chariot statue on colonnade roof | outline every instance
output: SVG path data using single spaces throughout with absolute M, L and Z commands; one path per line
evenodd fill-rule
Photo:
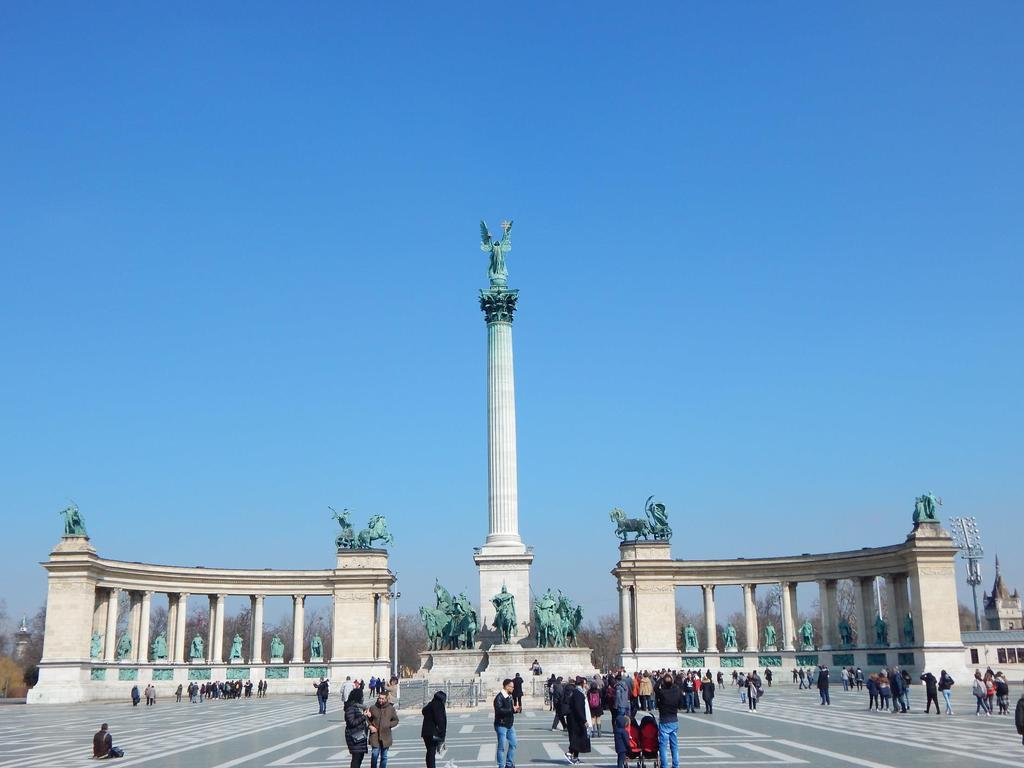
M 648 497 L 644 506 L 646 518 L 628 518 L 623 510 L 615 508 L 610 512 L 609 517 L 611 521 L 616 523 L 615 534 L 623 541 L 627 541 L 630 534 L 634 534 L 633 541 L 652 539 L 666 541 L 671 540 L 672 530 L 668 523 L 668 518 L 665 504 L 654 501 L 653 495 Z

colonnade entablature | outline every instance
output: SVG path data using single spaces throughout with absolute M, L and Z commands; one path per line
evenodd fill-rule
M 33 701 L 70 701 L 108 697 L 110 681 L 166 681 L 270 678 L 278 690 L 306 690 L 306 678 L 386 675 L 390 666 L 390 597 L 395 578 L 389 568 L 387 551 L 375 549 L 338 549 L 335 568 L 311 570 L 239 569 L 169 566 L 100 558 L 85 536 L 64 536 L 43 566 L 48 572 L 47 616 L 39 682 L 32 692 Z M 274 637 L 269 654 L 264 654 L 264 605 L 266 598 L 285 597 L 291 600 L 292 624 L 290 651 L 285 658 L 284 640 Z M 305 601 L 308 596 L 324 596 L 331 600 L 330 648 L 317 636 L 305 638 Z M 237 595 L 250 599 L 249 625 L 244 638 L 239 634 L 226 654 L 224 632 L 226 600 Z M 189 605 L 198 599 L 209 610 L 205 636 L 185 637 Z M 167 594 L 167 627 L 155 638 L 150 636 L 150 619 L 153 596 Z M 119 609 L 122 593 L 128 596 L 127 630 L 118 632 Z
M 613 572 L 618 584 L 624 667 L 632 669 L 729 666 L 740 667 L 827 664 L 848 666 L 896 663 L 915 668 L 941 661 L 952 667 L 962 666 L 954 560 L 957 550 L 948 534 L 937 522 L 917 523 L 903 544 L 838 552 L 779 557 L 702 560 L 672 559 L 669 541 L 622 541 L 619 560 Z M 743 589 L 743 644 L 737 643 L 738 631 L 729 626 L 719 639 L 715 590 L 733 586 Z M 699 637 L 692 626 L 679 633 L 676 623 L 676 589 L 701 587 L 704 607 L 704 637 Z M 817 584 L 820 633 L 817 637 L 809 622 L 798 623 L 797 585 L 809 582 Z M 758 588 L 778 589 L 782 627 L 759 626 L 756 602 Z M 838 582 L 849 579 L 853 588 L 853 616 L 839 616 Z M 885 597 L 876 602 L 875 591 L 878 578 L 884 579 Z

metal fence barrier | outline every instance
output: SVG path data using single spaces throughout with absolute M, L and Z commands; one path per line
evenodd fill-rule
M 399 686 L 397 708 L 420 708 L 433 698 L 434 693 L 440 690 L 445 692 L 447 697 L 446 706 L 451 707 L 476 707 L 481 698 L 480 682 L 476 680 L 460 681 L 446 681 L 442 683 L 429 683 L 426 679 L 418 678 L 401 680 Z

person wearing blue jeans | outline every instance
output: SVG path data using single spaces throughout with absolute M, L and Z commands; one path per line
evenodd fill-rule
M 503 690 L 497 694 L 494 700 L 494 726 L 497 737 L 496 764 L 498 768 L 515 768 L 515 756 L 517 745 L 517 739 L 514 727 L 514 718 L 516 713 L 521 711 L 521 707 L 515 704 L 512 697 L 515 682 L 511 679 L 504 679 L 502 686 Z
M 682 698 L 682 691 L 671 674 L 666 673 L 656 693 L 656 706 L 659 717 L 659 755 L 661 768 L 669 768 L 667 757 L 671 752 L 671 768 L 679 768 L 678 739 L 678 713 Z
M 369 745 L 371 749 L 371 763 L 370 768 L 387 768 L 388 751 L 393 742 L 392 729 L 400 722 L 394 706 L 390 701 L 386 692 L 378 694 L 375 702 L 368 710 Z

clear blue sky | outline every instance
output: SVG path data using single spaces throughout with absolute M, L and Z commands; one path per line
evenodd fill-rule
M 941 514 L 975 514 L 1010 583 L 1023 588 L 1024 416 L 1022 73 L 1020 3 L 590 3 L 384 5 L 244 3 L 5 4 L 0 18 L 0 326 L 0 508 L 5 533 L 0 592 L 11 614 L 34 610 L 46 595 L 42 561 L 61 531 L 57 511 L 75 499 L 102 556 L 173 564 L 248 567 L 330 567 L 335 529 L 326 505 L 387 514 L 398 537 L 392 555 L 407 609 L 426 601 L 433 579 L 476 593 L 471 551 L 486 535 L 485 328 L 475 294 L 487 281 L 476 221 L 516 219 L 509 270 L 522 299 L 514 328 L 518 391 L 521 533 L 536 549 L 534 589 L 562 585 L 594 614 L 615 611 L 611 506 L 637 514 L 649 493 L 667 503 L 680 557 L 777 555 L 898 543 L 909 530 L 914 496 L 930 488 L 946 500 Z

